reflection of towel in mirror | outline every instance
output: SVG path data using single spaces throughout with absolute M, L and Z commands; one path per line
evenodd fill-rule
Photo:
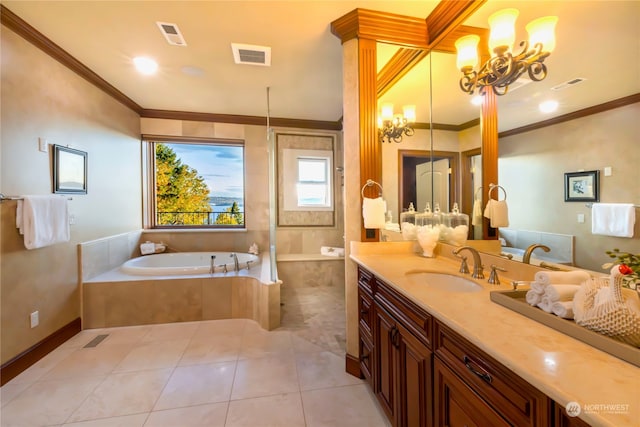
M 482 225 L 482 209 L 481 207 L 482 201 L 478 199 L 475 199 L 473 204 L 472 217 L 472 225 L 474 226 L 478 226 Z
M 375 199 L 367 198 L 363 198 L 363 210 L 364 228 L 369 229 L 383 229 L 385 226 L 385 222 L 386 202 L 380 197 Z
M 592 234 L 606 235 L 611 236 L 632 238 L 634 233 L 635 215 L 635 208 L 633 204 L 615 203 L 594 203 L 592 206 Z
M 493 228 L 508 227 L 509 223 L 508 216 L 508 208 L 505 200 L 499 201 L 490 199 L 485 207 L 484 216 L 490 219 L 490 226 Z

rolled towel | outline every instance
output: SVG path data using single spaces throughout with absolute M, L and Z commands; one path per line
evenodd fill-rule
M 538 305 L 540 302 L 542 297 L 542 293 L 538 293 L 532 289 L 528 290 L 525 296 L 525 299 L 528 304 L 534 306 Z
M 539 282 L 532 282 L 530 286 L 530 287 L 532 291 L 541 295 L 543 294 L 547 285 Z
M 551 313 L 552 313 L 552 305 L 553 303 L 547 295 L 542 295 L 541 299 L 537 306 L 546 312 Z
M 580 288 L 580 285 L 566 284 L 553 284 L 545 287 L 544 295 L 548 296 L 552 302 L 563 301 L 572 301 L 575 294 Z
M 534 281 L 544 285 L 555 284 L 581 284 L 585 281 L 589 280 L 591 276 L 587 272 L 579 270 L 564 272 L 556 271 L 540 271 L 535 274 Z
M 573 308 L 573 301 L 557 301 L 552 304 L 552 313 L 560 317 L 567 319 L 574 319 Z

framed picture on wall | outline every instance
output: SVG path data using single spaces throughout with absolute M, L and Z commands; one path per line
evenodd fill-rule
M 599 173 L 598 169 L 593 171 L 575 172 L 565 173 L 565 202 L 599 202 Z
M 53 145 L 53 192 L 63 194 L 87 194 L 87 152 L 58 145 Z

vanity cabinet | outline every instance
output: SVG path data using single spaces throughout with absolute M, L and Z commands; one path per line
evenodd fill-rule
M 443 323 L 439 321 L 391 286 L 378 279 L 365 269 L 359 266 L 358 281 L 359 334 L 361 372 L 370 384 L 380 404 L 393 426 L 448 426 L 475 426 L 584 427 L 588 425 L 581 420 L 568 417 L 563 409 L 541 392 Z

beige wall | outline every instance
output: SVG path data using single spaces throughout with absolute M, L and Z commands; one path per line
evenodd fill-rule
M 510 137 L 499 139 L 499 181 L 508 194 L 510 228 L 575 235 L 575 260 L 579 267 L 602 272 L 601 265 L 609 260 L 604 251 L 616 248 L 637 253 L 640 247 L 640 209 L 636 209 L 636 226 L 633 238 L 610 237 L 591 234 L 591 210 L 582 202 L 564 202 L 564 173 L 582 170 L 600 170 L 600 202 L 640 204 L 640 178 L 638 174 L 640 155 L 638 140 L 640 133 L 640 102 L 631 105 Z M 611 166 L 614 174 L 605 178 L 603 168 Z M 577 214 L 585 214 L 585 223 L 577 223 Z
M 15 227 L 16 201 L 0 202 L 2 223 L 0 228 L 1 304 L 1 362 L 5 362 L 38 342 L 80 315 L 80 302 L 78 289 L 77 242 L 141 228 L 141 213 L 139 119 L 138 115 L 114 100 L 3 26 L 1 37 L 2 60 L 1 133 L 1 170 L 0 191 L 6 195 L 37 194 L 51 194 L 51 156 L 38 150 L 38 138 L 46 138 L 52 143 L 71 146 L 88 152 L 88 195 L 75 195 L 69 203 L 70 211 L 76 218 L 76 224 L 71 227 L 71 242 L 27 251 Z M 40 325 L 32 330 L 29 324 L 29 313 L 39 310 Z

